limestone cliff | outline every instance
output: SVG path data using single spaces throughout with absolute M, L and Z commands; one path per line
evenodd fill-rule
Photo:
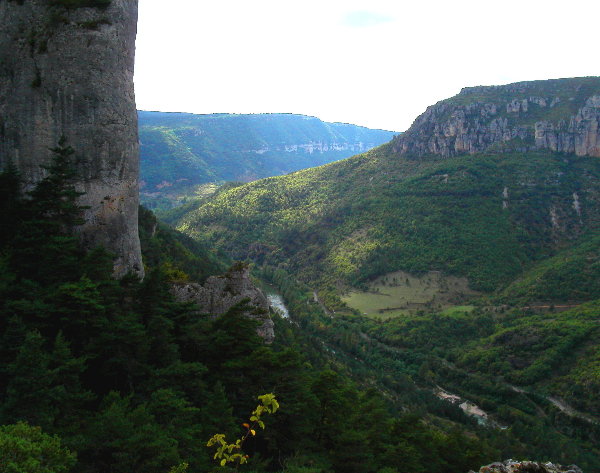
M 479 473 L 583 473 L 581 469 L 575 465 L 564 466 L 547 462 L 520 461 L 506 460 L 508 461 L 494 463 L 480 468 Z
M 210 314 L 214 316 L 222 315 L 235 305 L 246 299 L 253 309 L 245 313 L 246 316 L 260 322 L 257 332 L 268 344 L 274 340 L 274 325 L 269 316 L 269 302 L 263 293 L 254 285 L 250 279 L 248 267 L 242 264 L 238 264 L 222 276 L 212 276 L 202 285 L 195 283 L 180 283 L 172 286 L 172 293 L 179 302 L 193 302 L 198 305 L 200 313 Z
M 499 86 L 465 88 L 456 96 L 429 107 L 415 121 L 407 132 L 394 138 L 392 146 L 395 153 L 412 156 L 440 155 L 444 157 L 488 151 L 513 151 L 522 152 L 545 149 L 585 156 L 600 157 L 600 78 L 596 77 L 525 82 Z
M 86 223 L 81 230 L 82 241 L 88 246 L 102 245 L 115 254 L 115 273 L 118 277 L 130 270 L 143 274 L 137 224 L 139 155 L 133 77 L 138 0 L 0 0 L 0 167 L 11 160 L 18 166 L 29 188 L 43 177 L 42 164 L 47 164 L 52 157 L 49 148 L 55 147 L 62 135 L 75 150 L 81 179 L 77 186 L 84 194 L 79 201 L 90 208 L 86 210 Z

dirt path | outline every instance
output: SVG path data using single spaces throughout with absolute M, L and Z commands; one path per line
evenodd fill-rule
M 586 421 L 593 424 L 600 424 L 600 421 L 589 415 L 579 411 L 568 404 L 563 400 L 556 397 L 550 396 L 542 396 L 551 403 L 561 411 L 571 417 L 576 417 Z M 525 395 L 531 393 L 531 392 L 524 389 L 507 383 L 506 386 L 510 387 L 514 391 Z
M 592 417 L 575 409 L 564 401 L 558 398 L 551 396 L 547 396 L 546 399 L 550 402 L 556 407 L 564 413 L 572 417 L 576 417 L 586 421 L 593 424 L 599 424 L 600 422 Z

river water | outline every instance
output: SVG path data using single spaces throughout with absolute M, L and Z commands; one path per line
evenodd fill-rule
M 290 317 L 289 312 L 283 301 L 282 297 L 278 294 L 273 292 L 267 292 L 266 296 L 269 302 L 270 306 L 281 314 L 283 318 L 289 319 Z

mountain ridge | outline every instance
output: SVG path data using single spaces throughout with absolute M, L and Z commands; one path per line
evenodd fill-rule
M 144 203 L 151 206 L 164 205 L 195 193 L 199 185 L 229 181 L 241 181 L 246 182 L 269 176 L 285 174 L 304 168 L 323 164 L 358 154 L 390 140 L 394 133 L 383 130 L 375 130 L 343 123 L 328 123 L 314 117 L 292 114 L 210 114 L 202 115 L 174 112 L 150 112 L 140 111 L 141 169 L 141 195 Z
M 373 128 L 348 122 L 338 121 L 331 121 L 323 120 L 317 116 L 291 112 L 266 112 L 248 113 L 224 112 L 202 113 L 175 111 L 147 110 L 137 109 L 138 112 L 153 114 L 176 115 L 195 117 L 256 117 L 281 116 L 300 117 L 304 119 L 321 121 L 330 125 L 352 126 L 360 129 L 389 132 L 390 133 L 402 133 L 397 131 L 380 128 Z
M 545 149 L 585 156 L 600 157 L 600 77 L 585 77 L 544 81 L 521 82 L 498 86 L 482 86 L 463 88 L 459 94 L 430 106 L 419 116 L 405 133 L 392 139 L 392 150 L 398 155 L 422 157 L 430 155 L 439 155 L 446 157 L 490 151 L 499 152 L 525 152 Z
M 180 229 L 230 252 L 233 257 L 276 265 L 286 264 L 306 281 L 338 280 L 355 285 L 398 270 L 420 273 L 438 269 L 459 276 L 468 276 L 475 289 L 488 291 L 497 289 L 536 262 L 572 245 L 580 235 L 600 229 L 600 188 L 600 161 L 593 157 L 542 149 L 488 147 L 489 151 L 446 155 L 442 153 L 422 155 L 398 152 L 398 143 L 416 142 L 427 135 L 430 125 L 439 130 L 452 118 L 452 112 L 435 123 L 433 118 L 444 114 L 437 108 L 442 101 L 428 109 L 438 112 L 418 118 L 408 131 L 374 150 L 345 160 L 279 177 L 273 177 L 220 192 L 214 198 L 186 206 L 187 213 L 179 212 L 176 218 Z M 511 103 L 522 104 L 520 94 L 531 98 L 533 90 L 556 97 L 571 108 L 538 107 L 535 120 L 570 120 L 571 109 L 579 109 L 600 93 L 600 78 L 584 78 L 467 89 L 471 95 L 486 92 L 485 102 L 474 95 L 475 114 L 485 115 L 494 103 L 504 103 L 504 114 L 514 114 Z M 532 110 L 511 116 L 511 124 L 533 133 Z M 464 96 L 446 99 L 464 115 L 465 104 L 457 103 Z M 578 100 L 566 100 L 576 92 Z

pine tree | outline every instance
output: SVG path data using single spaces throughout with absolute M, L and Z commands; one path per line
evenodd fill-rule
M 62 137 L 59 141 L 58 146 L 51 149 L 54 155 L 51 163 L 47 166 L 42 166 L 47 172 L 47 176 L 39 182 L 33 190 L 28 193 L 31 198 L 31 208 L 35 217 L 46 219 L 60 227 L 63 232 L 68 232 L 72 227 L 83 224 L 82 211 L 84 207 L 77 205 L 77 200 L 83 193 L 76 190 L 74 184 L 78 176 L 74 161 L 75 150 L 66 144 L 66 138 Z
M 25 220 L 15 238 L 11 258 L 11 265 L 18 277 L 35 281 L 47 285 L 60 281 L 77 280 L 80 276 L 80 264 L 84 254 L 73 232 L 73 228 L 83 223 L 82 214 L 84 208 L 77 204 L 77 199 L 82 193 L 76 191 L 73 183 L 77 175 L 73 161 L 74 150 L 66 145 L 66 141 L 63 137 L 56 148 L 52 149 L 54 157 L 50 165 L 44 167 L 49 174 L 37 184 L 34 190 L 28 193 L 30 199 L 25 202 L 23 214 Z
M 31 424 L 49 428 L 53 425 L 57 412 L 50 395 L 52 384 L 48 366 L 50 356 L 44 348 L 44 339 L 38 331 L 33 331 L 28 333 L 20 348 L 15 360 L 8 366 L 9 381 L 6 388 L 5 398 L 0 415 L 1 423 L 8 423 L 20 421 L 25 421 Z
M 9 243 L 17 232 L 23 217 L 23 203 L 20 195 L 21 179 L 20 174 L 16 167 L 10 162 L 0 174 L 0 215 L 2 215 L 2 225 L 0 225 L 0 248 L 4 247 L 8 243 Z

